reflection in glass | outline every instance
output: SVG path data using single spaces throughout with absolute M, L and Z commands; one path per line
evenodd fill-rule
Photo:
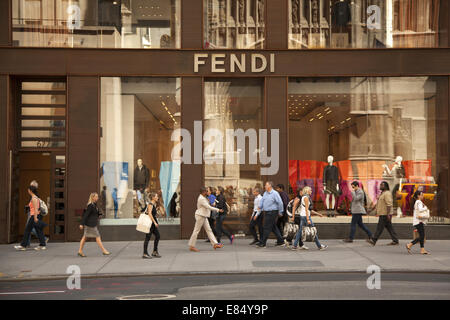
M 361 0 L 289 0 L 289 48 L 294 49 L 321 48 L 392 48 L 405 47 L 409 48 L 422 47 L 432 47 L 447 46 L 446 43 L 439 44 L 439 38 L 441 30 L 448 20 L 448 10 L 441 10 L 443 0 L 381 0 L 377 1 Z
M 265 0 L 204 0 L 204 19 L 205 23 L 204 30 L 204 40 L 205 38 L 204 48 L 209 49 L 226 48 L 230 49 L 234 48 L 241 49 L 260 49 L 264 48 L 265 31 Z
M 204 161 L 204 184 L 216 188 L 220 186 L 225 189 L 225 198 L 230 207 L 229 217 L 226 221 L 228 225 L 232 225 L 235 231 L 243 233 L 247 232 L 248 220 L 252 212 L 254 197 L 252 191 L 255 187 L 263 187 L 259 161 L 253 164 L 249 157 L 257 155 L 256 144 L 252 144 L 252 138 L 257 139 L 258 130 L 262 128 L 263 106 L 263 81 L 259 79 L 208 79 L 205 84 L 204 134 L 212 133 L 210 143 L 205 142 Z M 243 130 L 248 136 L 241 146 L 237 138 L 233 138 L 235 142 L 232 149 L 228 141 L 227 129 L 234 133 L 239 129 Z M 240 165 L 240 155 L 246 160 Z M 255 135 L 250 134 L 255 129 Z
M 394 198 L 394 216 L 397 222 L 408 222 L 412 214 L 412 196 L 416 190 L 425 190 L 425 204 L 430 208 L 432 217 L 448 217 L 448 211 L 445 204 L 448 187 L 448 137 L 439 133 L 448 131 L 448 107 L 445 103 L 445 82 L 440 78 L 425 77 L 384 78 L 289 79 L 289 161 L 291 195 L 300 188 L 307 185 L 313 188 L 315 206 L 320 212 L 325 210 L 324 197 L 323 174 L 329 154 L 334 157 L 335 164 L 339 169 L 339 192 L 334 209 L 340 215 L 350 215 L 351 192 L 350 183 L 354 180 L 360 181 L 367 195 L 368 203 L 376 203 L 380 191 L 379 186 L 382 181 L 387 181 Z
M 18 46 L 61 47 L 88 47 L 111 48 L 180 48 L 180 0 L 161 0 L 155 1 L 141 0 L 26 0 L 13 0 L 13 45 Z
M 158 193 L 159 197 L 158 208 L 158 216 L 159 222 L 168 224 L 179 223 L 180 211 L 180 181 L 181 177 L 179 155 L 175 151 L 172 157 L 172 149 L 180 142 L 180 136 L 174 135 L 175 142 L 171 140 L 175 130 L 180 128 L 181 114 L 180 97 L 180 78 L 156 78 L 106 77 L 101 79 L 101 134 L 100 147 L 101 187 L 100 196 L 102 209 L 106 216 L 102 223 L 117 223 L 121 224 L 136 223 L 135 219 L 139 217 L 142 208 L 149 199 L 147 191 Z M 122 220 L 114 222 L 116 218 Z

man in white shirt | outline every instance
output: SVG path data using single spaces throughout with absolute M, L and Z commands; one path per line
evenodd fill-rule
M 253 212 L 250 219 L 250 223 L 249 227 L 250 231 L 253 236 L 254 240 L 250 243 L 250 245 L 254 245 L 260 243 L 260 239 L 262 238 L 263 232 L 262 218 L 261 211 L 259 208 L 260 206 L 260 202 L 262 198 L 260 189 L 256 187 L 253 191 L 253 195 L 255 196 L 254 203 Z M 259 237 L 258 239 L 258 235 L 256 231 L 256 226 L 258 226 Z
M 198 234 L 203 226 L 212 245 L 214 249 L 221 248 L 224 246 L 216 241 L 215 237 L 209 224 L 208 219 L 211 213 L 211 210 L 219 212 L 223 212 L 223 210 L 211 206 L 208 200 L 207 195 L 207 188 L 202 187 L 200 191 L 201 193 L 198 198 L 197 203 L 197 209 L 195 213 L 195 217 L 196 223 L 191 237 L 189 241 L 189 250 L 195 252 L 199 251 L 195 246 L 197 239 Z

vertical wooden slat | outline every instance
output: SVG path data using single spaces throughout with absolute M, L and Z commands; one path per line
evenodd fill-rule
M 183 49 L 202 49 L 202 36 L 203 6 L 202 4 L 203 0 L 190 0 L 188 1 L 182 1 L 181 6 L 181 19 L 182 23 L 181 28 L 181 45 Z
M 276 184 L 280 183 L 284 184 L 286 192 L 288 189 L 288 183 L 289 179 L 288 172 L 288 150 L 287 111 L 287 82 L 286 77 L 266 77 L 266 104 L 267 124 L 267 129 L 279 129 L 279 168 L 278 173 L 273 176 L 268 176 L 266 180 L 271 179 Z M 273 145 L 270 150 L 271 150 L 270 154 L 272 154 Z
M 65 232 L 66 240 L 73 241 L 79 240 L 81 236 L 79 229 L 78 230 L 80 217 L 75 215 L 87 206 L 86 205 L 90 192 L 99 192 L 98 184 L 99 170 L 99 160 L 98 111 L 99 105 L 98 100 L 99 84 L 98 77 L 84 77 L 72 76 L 68 78 L 68 101 L 67 112 L 68 116 L 67 131 L 68 136 L 66 165 L 67 171 L 66 177 L 67 189 L 66 228 Z
M 198 77 L 191 77 L 189 78 L 182 78 L 182 128 L 187 129 L 191 134 L 191 164 L 182 164 L 181 169 L 181 190 L 182 194 L 181 201 L 181 237 L 185 239 L 190 237 L 195 223 L 194 215 L 196 208 L 199 190 L 203 184 L 203 165 L 199 164 L 193 164 L 194 160 L 194 121 L 202 121 L 203 116 L 202 111 L 203 92 L 202 87 L 202 78 Z
M 8 76 L 2 75 L 0 78 L 0 152 L 2 155 L 0 158 L 0 243 L 7 243 L 8 226 L 8 222 L 9 200 L 8 196 L 9 192 L 9 185 L 8 176 L 9 166 L 8 135 L 8 111 L 7 113 L 8 105 L 8 90 L 9 92 L 8 83 Z
M 11 15 L 12 11 L 11 6 L 12 0 L 4 0 L 0 1 L 0 46 L 11 46 L 12 29 L 11 30 L 12 22 L 12 17 Z
M 267 18 L 266 27 L 266 49 L 288 49 L 288 29 L 287 25 L 288 17 L 288 2 L 284 0 L 283 1 L 275 0 L 265 0 L 266 4 L 266 20 Z

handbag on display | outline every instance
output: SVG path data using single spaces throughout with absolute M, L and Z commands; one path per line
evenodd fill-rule
M 317 235 L 317 231 L 316 227 L 308 226 L 304 226 L 302 229 L 302 241 L 305 242 L 310 242 L 314 241 L 315 236 Z
M 289 239 L 292 240 L 295 236 L 299 228 L 299 225 L 292 222 L 287 222 L 284 227 L 283 233 L 283 237 L 289 241 Z
M 145 233 L 149 233 L 152 225 L 152 221 L 148 214 L 142 213 L 139 218 L 137 223 L 136 230 Z

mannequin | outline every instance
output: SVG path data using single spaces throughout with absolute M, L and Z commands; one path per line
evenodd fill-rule
M 405 178 L 405 170 L 403 165 L 402 164 L 402 160 L 403 160 L 401 156 L 397 156 L 395 160 L 394 164 L 391 169 L 385 164 L 381 166 L 384 168 L 384 174 L 391 176 L 393 176 L 394 180 L 394 189 L 393 187 L 392 193 L 394 201 L 393 205 L 393 209 L 397 211 L 397 217 L 399 218 L 403 216 L 402 210 L 401 209 L 398 205 L 396 197 L 396 194 L 400 189 Z
M 143 193 L 144 189 L 148 187 L 149 181 L 149 172 L 148 168 L 144 165 L 142 159 L 138 159 L 137 161 L 137 165 L 134 171 L 134 190 L 141 191 L 139 192 Z
M 334 156 L 329 155 L 327 159 L 328 165 L 324 167 L 323 178 L 323 183 L 324 191 L 326 198 L 325 203 L 327 210 L 327 215 L 328 217 L 332 216 L 335 217 L 335 209 L 336 199 L 339 195 L 339 171 L 337 167 L 333 165 Z M 330 197 L 331 199 L 331 205 L 330 202 Z

